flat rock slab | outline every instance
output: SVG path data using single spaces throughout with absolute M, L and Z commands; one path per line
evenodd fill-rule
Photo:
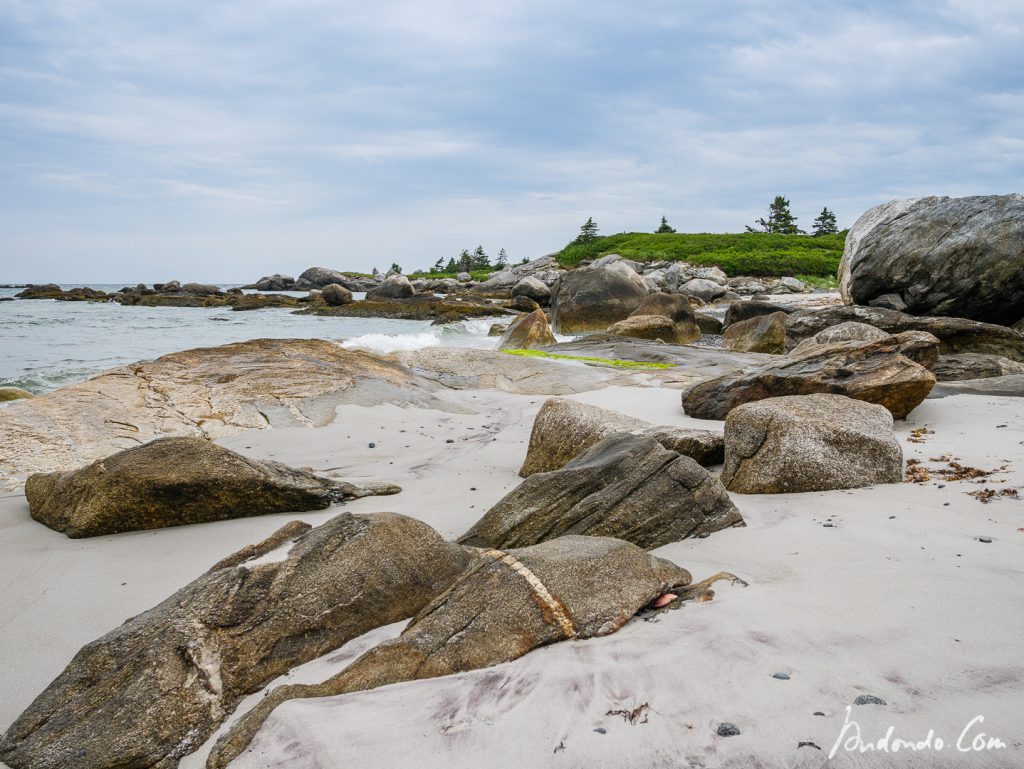
M 616 360 L 658 363 L 679 366 L 687 374 L 698 376 L 708 376 L 774 359 L 768 354 L 734 352 L 718 348 L 666 344 L 645 340 L 621 338 L 605 334 L 594 334 L 572 341 L 544 347 L 544 351 L 569 355 L 588 356 Z
M 539 647 L 568 639 L 582 639 L 614 633 L 659 595 L 691 584 L 690 572 L 625 542 L 607 538 L 570 536 L 523 549 L 482 551 L 459 579 L 420 612 L 398 638 L 380 643 L 336 676 L 320 684 L 284 686 L 274 690 L 217 742 L 208 760 L 207 769 L 223 769 L 245 750 L 263 723 L 281 703 L 298 698 L 336 696 L 412 680 L 439 677 L 512 661 Z
M 990 395 L 1012 397 L 1024 397 L 1024 375 L 1017 374 L 981 379 L 941 382 L 935 385 L 928 398 L 939 398 L 962 394 Z
M 172 436 L 126 450 L 73 471 L 30 475 L 24 489 L 33 517 L 42 523 L 73 538 L 77 538 L 208 522 L 266 514 L 324 509 L 333 503 L 380 493 L 398 493 L 398 486 L 378 485 L 365 488 L 322 477 L 275 462 L 252 460 L 201 438 Z
M 0 759 L 14 769 L 106 769 L 113 767 L 176 767 L 180 758 L 200 747 L 243 698 L 294 667 L 325 654 L 369 630 L 413 616 L 457 578 L 471 558 L 464 549 L 447 542 L 426 524 L 391 512 L 372 515 L 343 514 L 314 529 L 294 521 L 263 542 L 232 555 L 164 601 L 84 647 L 0 739 Z
M 691 459 L 665 448 L 652 437 L 618 433 L 603 439 L 559 470 L 532 475 L 497 503 L 458 541 L 462 544 L 479 547 L 523 547 L 568 534 L 617 537 L 648 549 L 744 523 L 718 478 Z

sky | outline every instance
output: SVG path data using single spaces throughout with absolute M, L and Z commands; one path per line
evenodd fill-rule
M 657 0 L 630 3 L 599 0 L 430 0 L 269 0 L 174 0 L 0 0 L 0 282 L 250 281 L 274 272 L 296 275 L 311 265 L 364 271 L 398 262 L 408 272 L 481 245 L 492 255 L 503 247 L 514 261 L 555 251 L 573 239 L 588 216 L 606 233 L 655 230 L 663 214 L 678 231 L 736 232 L 765 214 L 773 196 L 783 194 L 806 230 L 825 205 L 848 227 L 869 207 L 900 197 L 1024 193 L 1024 0 L 833 1 Z

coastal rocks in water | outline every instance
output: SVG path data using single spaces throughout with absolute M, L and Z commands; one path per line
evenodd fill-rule
M 571 334 L 594 330 L 603 330 L 610 325 L 626 318 L 639 306 L 649 292 L 641 276 L 620 261 L 598 266 L 584 267 L 568 272 L 561 276 L 552 293 L 552 325 L 558 333 Z
M 532 299 L 524 295 L 514 296 L 509 305 L 509 308 L 516 311 L 529 313 L 540 308 L 540 305 Z
M 653 437 L 616 433 L 598 442 L 559 470 L 531 475 L 493 507 L 457 541 L 468 546 L 501 548 L 526 546 L 568 534 L 617 537 L 648 549 L 744 523 L 719 480 L 693 460 L 663 447 Z
M 927 396 L 937 380 L 927 368 L 937 357 L 936 340 L 928 334 L 907 332 L 871 342 L 841 342 L 816 348 L 800 356 L 791 356 L 701 382 L 683 393 L 682 402 L 685 413 L 695 418 L 723 420 L 733 408 L 747 402 L 788 395 L 804 395 L 816 393 L 832 393 L 886 406 L 896 419 L 902 419 Z
M 774 313 L 781 312 L 788 314 L 793 312 L 793 308 L 769 302 L 754 300 L 742 300 L 732 302 L 727 308 L 723 322 L 725 328 L 735 323 L 764 315 L 770 315 Z
M 827 327 L 813 336 L 803 340 L 790 353 L 797 356 L 819 346 L 846 341 L 873 341 L 883 339 L 889 336 L 887 332 L 870 325 L 854 321 L 850 321 Z
M 908 331 L 921 331 L 929 333 L 939 339 L 941 354 L 969 352 L 997 355 L 1024 362 L 1024 334 L 1007 327 L 963 318 L 941 317 L 919 317 L 883 308 L 837 306 L 814 310 L 802 310 L 792 313 L 787 319 L 787 350 L 792 349 L 801 341 L 820 332 L 825 328 L 850 321 L 868 324 L 892 334 Z
M 1024 363 L 1000 356 L 975 353 L 960 353 L 948 355 L 940 355 L 930 369 L 940 382 L 957 381 L 990 378 L 1024 373 Z
M 618 336 L 652 340 L 659 340 L 671 344 L 676 344 L 680 342 L 675 324 L 670 318 L 659 315 L 638 315 L 634 314 L 608 327 L 607 333 L 614 336 Z
M 701 330 L 697 322 L 693 308 L 687 297 L 678 294 L 674 295 L 659 291 L 651 294 L 644 298 L 640 305 L 631 313 L 631 317 L 648 315 L 663 316 L 670 319 L 674 323 L 676 331 L 676 342 L 683 344 L 693 342 L 700 338 Z
M 416 292 L 408 278 L 399 274 L 388 276 L 380 286 L 368 292 L 366 298 L 368 300 L 395 299 L 406 299 L 412 297 Z
M 512 297 L 524 296 L 534 301 L 541 306 L 547 306 L 550 302 L 551 292 L 547 285 L 537 278 L 530 275 L 519 280 L 513 287 L 511 293 Z
M 322 289 L 325 286 L 334 283 L 341 285 L 345 285 L 348 279 L 344 274 L 335 270 L 321 267 L 312 267 L 302 272 L 295 284 L 296 290 Z
M 24 490 L 34 519 L 73 538 L 191 524 L 276 513 L 324 509 L 334 502 L 376 494 L 398 493 L 399 487 L 380 484 L 365 488 L 325 478 L 275 462 L 251 460 L 199 437 L 168 437 L 117 453 L 78 470 L 30 475 Z
M 726 294 L 727 288 L 721 284 L 712 280 L 704 278 L 693 278 L 679 288 L 679 292 L 683 294 L 696 297 L 706 302 L 710 302 Z
M 725 328 L 723 334 L 723 347 L 734 351 L 780 354 L 784 351 L 786 335 L 785 321 L 787 316 L 783 311 L 767 314 L 732 323 Z
M 7 402 L 17 400 L 36 398 L 35 394 L 21 388 L 12 386 L 0 386 L 0 402 Z
M 348 304 L 353 301 L 353 295 L 350 290 L 338 284 L 328 284 L 321 290 L 321 295 L 325 303 L 330 306 L 340 306 Z
M 277 291 L 292 290 L 296 282 L 293 277 L 280 274 L 276 274 L 263 277 L 249 287 L 262 291 Z
M 415 294 L 407 299 L 368 299 L 361 301 L 356 301 L 340 306 L 329 306 L 325 304 L 314 304 L 296 312 L 296 314 L 344 317 L 382 318 L 412 320 L 429 320 L 436 324 L 440 324 L 479 317 L 489 317 L 510 314 L 505 308 L 476 301 L 464 301 L 460 298 L 442 298 L 432 294 Z
M 398 637 L 375 646 L 340 673 L 319 684 L 286 685 L 274 690 L 241 719 L 217 742 L 208 760 L 207 769 L 224 769 L 245 750 L 268 717 L 281 703 L 298 698 L 335 696 L 413 680 L 434 678 L 510 662 L 537 648 L 560 641 L 609 635 L 625 625 L 636 613 L 669 591 L 687 599 L 697 590 L 688 571 L 625 542 L 608 538 L 569 536 L 523 549 L 481 552 L 455 583 L 423 609 Z
M 526 458 L 519 472 L 523 478 L 560 469 L 602 439 L 619 432 L 636 432 L 651 436 L 665 447 L 690 458 L 705 466 L 720 463 L 723 457 L 724 445 L 722 436 L 712 431 L 670 427 L 653 427 L 644 421 L 610 410 L 564 398 L 549 398 L 538 412 L 533 425 Z
M 181 292 L 192 294 L 199 296 L 219 296 L 223 294 L 219 286 L 211 284 L 186 283 L 181 286 Z
M 538 309 L 513 321 L 504 333 L 499 341 L 499 349 L 506 350 L 521 350 L 532 349 L 556 343 L 543 310 Z
M 849 232 L 839 270 L 839 290 L 846 303 L 864 305 L 884 295 L 897 294 L 910 314 L 966 318 L 1008 326 L 1024 315 L 1024 194 L 963 197 L 931 197 L 893 201 L 871 209 L 860 217 Z
M 341 514 L 315 529 L 295 520 L 260 544 L 246 548 L 229 557 L 161 603 L 82 648 L 63 671 L 0 738 L 0 759 L 13 769 L 99 769 L 134 767 L 175 768 L 182 757 L 198 749 L 244 697 L 293 668 L 323 655 L 370 630 L 413 616 L 457 578 L 471 559 L 464 549 L 449 543 L 424 523 L 391 512 L 368 515 Z
M 883 483 L 899 483 L 902 479 L 902 451 L 893 431 L 893 416 L 882 406 L 831 394 L 808 395 L 770 398 L 738 406 L 730 411 L 725 421 L 725 462 L 722 472 L 722 482 L 729 491 L 744 494 L 767 494 L 855 488 Z

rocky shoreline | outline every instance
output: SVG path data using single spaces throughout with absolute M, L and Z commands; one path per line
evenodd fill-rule
M 316 340 L 258 340 L 180 352 L 125 367 L 0 409 L 0 554 L 18 586 L 4 594 L 0 647 L 11 661 L 9 696 L 0 705 L 0 760 L 13 769 L 209 768 L 363 764 L 369 754 L 390 767 L 422 755 L 424 766 L 541 765 L 819 766 L 852 712 L 870 729 L 899 721 L 915 731 L 951 731 L 967 713 L 985 712 L 987 732 L 1005 739 L 1001 765 L 1017 763 L 1024 745 L 1015 715 L 1024 687 L 1013 639 L 1023 634 L 1020 493 L 1024 485 L 1024 332 L 975 318 L 913 315 L 885 306 L 850 306 L 781 281 L 774 285 L 607 256 L 566 272 L 541 259 L 524 271 L 448 292 L 392 274 L 349 286 L 327 271 L 303 277 L 320 294 L 294 299 L 307 313 L 420 312 L 436 320 L 474 312 L 515 315 L 491 350 L 423 349 L 381 355 Z M 121 291 L 122 301 L 240 301 L 250 295 L 206 293 L 186 285 Z M 900 219 L 868 213 L 864 227 L 898 227 Z M 929 766 L 963 766 L 963 757 L 936 753 Z M 272 275 L 259 283 L 282 292 L 299 283 Z M 693 344 L 720 331 L 721 347 Z M 109 301 L 79 290 L 72 301 Z

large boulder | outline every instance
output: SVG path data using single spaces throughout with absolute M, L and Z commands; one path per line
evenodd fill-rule
M 161 603 L 82 648 L 65 669 L 0 738 L 0 759 L 13 769 L 106 769 L 136 767 L 174 769 L 180 758 L 198 749 L 244 697 L 296 666 L 321 656 L 374 628 L 414 616 L 458 577 L 471 559 L 464 549 L 449 543 L 424 523 L 391 512 L 371 515 L 342 514 L 316 528 L 294 520 L 265 541 L 232 555 Z
M 648 550 L 689 537 L 707 534 L 744 522 L 718 479 L 690 458 L 664 448 L 653 437 L 616 433 L 598 442 L 559 470 L 531 475 L 493 507 L 457 541 L 464 545 L 500 548 L 526 546 L 567 534 L 619 537 Z
M 645 297 L 639 306 L 632 312 L 631 316 L 648 316 L 652 315 L 666 317 L 674 323 L 676 330 L 676 341 L 683 344 L 695 341 L 700 338 L 701 330 L 691 303 L 685 296 L 658 291 Z
M 323 509 L 335 502 L 380 493 L 396 493 L 400 488 L 386 485 L 364 488 L 322 477 L 275 462 L 249 459 L 200 437 L 169 437 L 123 451 L 76 470 L 30 475 L 24 488 L 33 519 L 75 538 L 199 523 L 268 514 Z
M 678 427 L 655 427 L 646 422 L 614 411 L 556 396 L 547 400 L 538 412 L 533 425 L 526 458 L 519 472 L 523 478 L 536 474 L 560 469 L 583 452 L 606 437 L 621 432 L 634 432 L 652 437 L 666 448 L 691 458 L 705 466 L 718 464 L 722 461 L 724 449 L 722 435 L 711 431 Z
M 652 340 L 659 340 L 666 343 L 673 344 L 681 343 L 678 334 L 676 325 L 670 318 L 659 315 L 638 315 L 634 314 L 608 327 L 607 333 L 614 336 L 618 336 Z
M 732 302 L 727 308 L 722 324 L 726 328 L 734 323 L 765 315 L 781 312 L 788 314 L 793 312 L 794 308 L 779 304 L 756 300 L 742 300 Z
M 543 310 L 538 308 L 531 312 L 518 318 L 511 323 L 499 341 L 498 348 L 504 350 L 521 350 L 532 349 L 556 343 Z
M 380 285 L 367 293 L 366 300 L 394 299 L 406 299 L 414 296 L 416 292 L 406 275 L 394 274 L 388 276 Z
M 223 294 L 219 286 L 212 284 L 186 283 L 181 286 L 181 291 L 190 294 L 198 296 L 218 296 Z
M 902 479 L 902 450 L 893 432 L 893 417 L 883 406 L 831 394 L 806 395 L 770 398 L 738 406 L 730 411 L 725 421 L 725 461 L 721 480 L 729 491 L 744 494 L 764 494 L 856 488 L 882 483 L 899 483 Z
M 325 303 L 330 306 L 340 306 L 348 304 L 353 301 L 353 293 L 348 289 L 338 284 L 329 284 L 321 290 L 321 295 Z
M 935 338 L 919 332 L 906 332 L 872 342 L 842 342 L 815 348 L 800 356 L 791 356 L 700 382 L 682 394 L 684 412 L 694 418 L 723 420 L 734 407 L 749 402 L 780 396 L 832 393 L 886 406 L 896 419 L 902 419 L 927 396 L 937 380 L 927 368 L 936 361 L 937 345 Z
M 970 352 L 998 355 L 1024 362 L 1024 334 L 1001 325 L 985 323 L 963 318 L 941 317 L 918 317 L 889 309 L 874 307 L 835 306 L 814 310 L 798 310 L 787 317 L 787 350 L 791 350 L 804 339 L 814 336 L 826 328 L 851 321 L 870 325 L 892 334 L 909 331 L 927 332 L 940 340 L 940 353 L 947 354 Z
M 476 294 L 505 296 L 509 296 L 512 288 L 520 282 L 520 276 L 510 269 L 509 268 L 492 275 L 486 280 L 473 286 L 470 290 Z
M 930 369 L 940 382 L 958 381 L 989 378 L 1020 374 L 1024 374 L 1024 363 L 1000 356 L 975 353 L 960 353 L 948 355 L 940 355 Z
M 296 698 L 336 696 L 411 680 L 435 678 L 512 661 L 541 646 L 570 639 L 582 639 L 611 634 L 631 620 L 637 612 L 668 592 L 686 598 L 694 588 L 690 572 L 622 541 L 607 538 L 571 536 L 525 548 L 507 551 L 485 550 L 450 588 L 423 609 L 398 637 L 375 646 L 334 677 L 318 684 L 286 685 L 274 690 L 217 742 L 208 760 L 207 769 L 224 769 L 248 747 L 259 728 L 280 704 Z
M 1024 194 L 957 198 L 931 197 L 894 201 L 871 209 L 860 217 L 849 232 L 839 270 L 839 289 L 846 303 L 867 305 L 880 296 L 897 294 L 910 314 L 960 317 L 1010 326 L 1024 314 Z
M 873 341 L 887 338 L 890 334 L 874 326 L 854 321 L 850 321 L 827 327 L 813 336 L 804 339 L 791 350 L 791 354 L 800 355 L 816 347 L 846 341 Z
M 723 347 L 734 351 L 779 354 L 783 353 L 786 339 L 786 329 L 785 322 L 787 315 L 783 312 L 776 312 L 771 314 L 758 316 L 732 323 L 725 328 L 723 334 Z
M 694 296 L 706 302 L 710 302 L 727 294 L 727 289 L 721 284 L 707 278 L 693 278 L 687 282 L 678 289 L 680 293 L 690 296 Z
M 296 281 L 293 277 L 280 274 L 276 274 L 263 277 L 250 287 L 262 291 L 276 291 L 291 290 Z M 165 284 L 164 288 L 159 290 L 172 290 L 165 287 L 170 284 Z
M 321 289 L 325 286 L 333 283 L 341 285 L 345 285 L 347 278 L 344 274 L 338 271 L 321 267 L 311 267 L 300 274 L 299 279 L 295 282 L 302 286 L 303 290 L 311 288 Z
M 628 266 L 620 262 L 581 268 L 565 273 L 556 284 L 552 294 L 552 321 L 555 330 L 560 333 L 570 334 L 594 330 L 601 330 L 629 316 L 641 303 L 648 293 L 643 278 Z
M 511 291 L 511 297 L 524 296 L 534 301 L 541 306 L 547 306 L 550 302 L 551 292 L 547 285 L 535 277 L 528 276 L 519 280 L 513 287 Z

